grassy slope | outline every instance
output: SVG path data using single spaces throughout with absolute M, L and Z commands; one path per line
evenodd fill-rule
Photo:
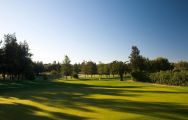
M 89 81 L 79 80 L 81 81 L 73 80 L 57 80 L 45 82 L 42 81 L 38 82 L 24 82 L 14 83 L 0 82 L 0 90 L 1 94 L 0 99 L 0 120 L 52 120 L 73 119 L 80 120 L 84 119 L 119 120 L 132 120 L 136 119 L 143 120 L 160 120 L 188 120 L 188 87 L 174 87 L 157 85 L 153 85 L 145 83 L 127 82 L 121 82 L 117 80 L 104 81 L 94 80 Z

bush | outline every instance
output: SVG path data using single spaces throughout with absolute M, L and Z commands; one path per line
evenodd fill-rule
M 57 71 L 53 70 L 51 71 L 51 75 L 55 75 L 59 74 Z
M 186 86 L 188 85 L 188 71 L 177 72 L 167 71 L 160 71 L 162 72 L 153 73 L 152 72 L 149 76 L 151 82 L 154 83 L 164 84 L 171 85 Z
M 133 80 L 144 82 L 150 82 L 149 78 L 148 75 L 149 77 L 148 73 L 139 71 L 134 71 L 136 72 L 132 72 L 131 75 L 133 78 Z
M 42 74 L 42 78 L 43 80 L 47 80 L 48 79 L 48 75 L 44 74 Z
M 78 73 L 77 75 L 76 73 L 72 75 L 73 78 L 78 79 L 79 79 Z
M 29 70 L 25 71 L 24 78 L 27 80 L 34 80 L 35 79 L 35 75 L 33 71 L 28 69 Z
M 26 73 L 25 78 L 29 80 L 34 80 L 35 79 L 35 75 L 32 73 L 28 74 L 27 75 Z

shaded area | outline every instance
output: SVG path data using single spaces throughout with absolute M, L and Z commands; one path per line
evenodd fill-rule
M 145 102 L 128 100 L 127 97 L 134 97 L 137 101 L 137 97 L 141 97 L 143 94 L 140 93 L 157 94 L 187 94 L 188 91 L 159 91 L 151 90 L 147 89 L 147 86 L 132 85 L 130 86 L 117 86 L 95 85 L 89 85 L 87 84 L 75 83 L 57 82 L 53 80 L 47 81 L 27 81 L 15 83 L 7 84 L 7 88 L 0 87 L 1 97 L 6 100 L 10 100 L 10 103 L 6 104 L 0 103 L 0 119 L 7 120 L 12 120 L 10 116 L 14 116 L 18 119 L 28 118 L 26 120 L 51 120 L 68 119 L 79 120 L 90 119 L 90 116 L 81 115 L 75 115 L 75 113 L 70 111 L 70 113 L 67 111 L 65 114 L 64 108 L 68 108 L 83 112 L 95 113 L 98 111 L 92 110 L 87 108 L 87 106 L 92 106 L 113 111 L 116 111 L 124 113 L 131 113 L 135 114 L 148 116 L 153 117 L 158 119 L 181 120 L 185 120 L 188 116 L 188 105 L 183 105 L 175 103 L 163 102 Z M 96 98 L 91 96 L 93 95 L 100 95 L 109 96 L 109 98 Z M 1 86 L 6 86 L 6 83 L 2 82 Z M 121 97 L 125 99 L 119 99 L 115 97 Z M 29 103 L 22 101 L 27 99 Z M 11 114 L 5 114 L 9 112 Z
M 14 120 L 50 120 L 55 119 L 76 120 L 82 120 L 86 119 L 86 117 L 82 117 L 70 114 L 54 112 L 45 112 L 49 115 L 38 115 L 33 112 L 37 111 L 41 111 L 41 110 L 35 107 L 30 106 L 21 104 L 6 105 L 4 104 L 5 105 L 0 105 L 0 116 L 1 114 L 0 119 L 3 120 L 13 120 L 14 117 Z

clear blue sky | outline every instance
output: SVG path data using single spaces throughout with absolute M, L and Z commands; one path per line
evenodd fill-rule
M 130 53 L 132 45 L 136 45 L 141 50 L 141 54 L 152 59 L 158 56 L 165 56 L 171 61 L 184 60 L 188 60 L 188 1 L 184 0 L 0 0 L 0 37 L 2 38 L 3 34 L 10 33 L 16 33 L 17 38 L 20 40 L 26 40 L 29 44 L 31 51 L 34 55 L 32 60 L 37 60 L 44 61 L 45 63 L 57 60 L 61 62 L 66 54 L 71 58 L 72 62 L 81 62 L 84 60 L 92 60 L 96 62 L 101 61 L 106 62 L 110 62 L 114 60 L 119 60 L 126 61 Z

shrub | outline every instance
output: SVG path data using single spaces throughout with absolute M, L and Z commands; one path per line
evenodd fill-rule
M 58 74 L 58 72 L 54 70 L 53 71 L 52 69 L 51 74 L 54 75 Z
M 44 74 L 42 74 L 42 78 L 43 80 L 47 80 L 48 79 L 48 75 Z
M 165 84 L 170 85 L 187 86 L 188 84 L 188 71 L 177 72 L 167 71 L 159 71 L 161 72 L 152 73 L 149 75 L 150 81 L 153 83 Z
M 72 76 L 73 78 L 78 79 L 79 79 L 79 78 L 78 74 L 74 73 Z
M 133 80 L 144 82 L 150 82 L 150 80 L 148 76 L 149 76 L 148 73 L 139 71 L 134 71 L 136 72 L 132 72 L 131 75 L 133 78 Z
M 35 75 L 32 73 L 28 74 L 25 74 L 25 78 L 29 80 L 34 80 L 35 79 Z

